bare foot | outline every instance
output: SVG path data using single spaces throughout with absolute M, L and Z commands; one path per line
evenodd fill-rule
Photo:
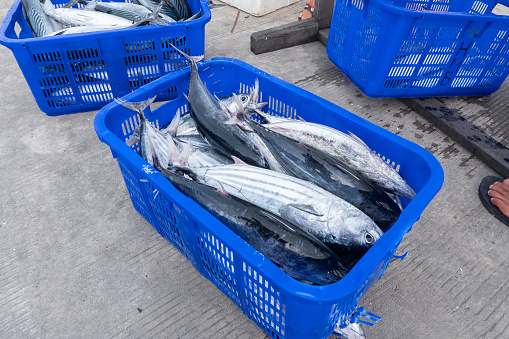
M 308 19 L 312 17 L 312 14 L 308 9 L 304 9 L 299 15 L 299 20 L 303 20 Z
M 488 195 L 491 197 L 491 201 L 494 205 L 498 207 L 501 212 L 507 217 L 509 217 L 509 179 L 505 179 L 503 183 L 499 182 L 496 182 L 489 187 Z

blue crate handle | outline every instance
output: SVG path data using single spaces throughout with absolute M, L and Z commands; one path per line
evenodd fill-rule
M 20 43 L 15 39 L 11 39 L 7 37 L 6 32 L 10 31 L 14 32 L 14 26 L 16 22 L 13 18 L 16 11 L 20 5 L 20 0 L 16 0 L 12 6 L 8 11 L 5 17 L 2 22 L 0 29 L 0 44 L 1 44 L 11 49 L 16 45 Z
M 400 256 L 394 255 L 393 254 L 393 259 L 401 259 L 399 260 L 403 261 L 403 259 L 407 257 L 409 254 L 407 251 L 406 253 Z

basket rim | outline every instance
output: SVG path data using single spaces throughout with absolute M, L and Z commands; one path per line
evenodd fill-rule
M 460 12 L 446 12 L 426 10 L 415 10 L 403 8 L 399 6 L 385 2 L 385 0 L 362 0 L 367 2 L 364 8 L 368 6 L 370 2 L 375 2 L 379 6 L 384 7 L 386 10 L 398 15 L 417 18 L 431 17 L 437 20 L 445 20 L 446 18 L 456 20 L 479 21 L 484 21 L 491 22 L 502 21 L 507 24 L 509 21 L 509 16 L 502 15 L 498 15 L 491 13 L 487 13 L 482 15 Z M 501 3 L 508 0 L 500 0 L 499 3 Z M 509 7 L 509 3 L 508 2 L 505 6 Z M 351 2 L 346 6 L 351 6 Z
M 22 11 L 22 5 L 21 0 L 15 0 L 4 18 L 0 27 L 0 44 L 10 48 L 21 45 L 23 48 L 26 45 L 45 45 L 52 43 L 66 44 L 77 39 L 92 38 L 96 39 L 103 38 L 118 37 L 123 36 L 135 30 L 137 34 L 149 34 L 167 29 L 174 29 L 178 28 L 183 30 L 192 29 L 196 26 L 203 26 L 211 20 L 211 13 L 207 0 L 199 0 L 202 13 L 201 17 L 191 21 L 185 22 L 177 22 L 171 23 L 166 26 L 150 25 L 134 27 L 121 28 L 116 30 L 80 33 L 66 35 L 22 38 L 13 39 L 6 36 L 6 32 L 10 25 L 14 25 L 13 19 L 14 15 L 17 11 Z M 23 16 L 25 22 L 26 20 Z

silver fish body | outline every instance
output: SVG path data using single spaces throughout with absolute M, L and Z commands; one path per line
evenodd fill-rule
M 382 232 L 371 218 L 352 205 L 321 188 L 307 181 L 273 171 L 253 166 L 236 164 L 207 168 L 192 169 L 199 181 L 212 187 L 220 187 L 229 194 L 245 200 L 297 225 L 322 241 L 333 243 L 349 248 L 362 249 L 368 248 L 381 237 Z
M 299 142 L 266 128 L 264 124 L 259 124 L 251 120 L 247 120 L 244 122 L 257 133 L 282 167 L 289 174 L 303 180 L 307 180 L 315 184 L 350 203 L 365 213 L 376 222 L 391 223 L 396 222 L 401 212 L 398 206 L 376 185 L 357 171 L 338 161 L 334 158 L 310 146 L 304 146 Z
M 369 147 L 357 138 L 341 132 L 333 128 L 323 125 L 314 123 L 297 121 L 286 121 L 277 123 L 263 124 L 266 128 L 315 148 L 336 157 L 340 160 L 363 174 L 386 191 L 392 193 L 411 198 L 415 197 L 415 192 L 398 173 L 377 155 L 369 149 Z
M 38 0 L 22 0 L 23 11 L 35 37 L 39 37 L 51 35 L 54 32 L 61 30 L 63 27 L 60 23 L 54 20 L 45 13 L 45 10 L 52 10 L 53 6 L 49 0 L 48 0 L 43 4 Z
M 72 8 L 57 8 L 55 9 L 45 9 L 45 13 L 53 19 L 61 23 L 65 26 L 105 26 L 124 27 L 128 27 L 132 25 L 132 21 L 114 15 L 93 11 L 88 11 Z
M 175 172 L 162 169 L 162 173 L 169 179 L 176 188 L 199 204 L 220 221 L 267 258 L 279 267 L 291 277 L 305 283 L 317 285 L 325 285 L 333 283 L 344 277 L 348 271 L 341 259 L 316 238 L 301 230 L 296 226 L 244 200 L 231 196 L 226 196 L 219 193 L 213 188 L 209 187 L 188 179 L 184 176 Z
M 152 12 L 145 7 L 141 5 L 131 3 L 115 2 L 89 1 L 91 2 L 82 1 L 87 5 L 86 9 L 89 9 L 117 16 L 124 18 L 133 22 L 138 22 L 140 21 L 152 13 Z
M 188 19 L 193 15 L 190 7 L 187 1 L 188 0 L 164 0 L 169 10 L 175 14 L 175 19 L 179 21 L 187 20 Z
M 58 31 L 56 31 L 48 35 L 49 36 L 67 35 L 74 34 L 86 33 L 97 32 L 107 31 L 128 28 L 128 27 L 115 26 L 111 26 L 107 25 L 108 26 L 76 26 L 64 28 Z

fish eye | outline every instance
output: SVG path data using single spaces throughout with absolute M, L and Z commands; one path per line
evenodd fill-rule
M 242 102 L 246 102 L 248 99 L 249 98 L 245 95 L 243 95 L 242 94 L 241 99 Z
M 366 232 L 365 235 L 365 239 L 367 244 L 373 244 L 375 242 L 375 238 L 370 232 Z

